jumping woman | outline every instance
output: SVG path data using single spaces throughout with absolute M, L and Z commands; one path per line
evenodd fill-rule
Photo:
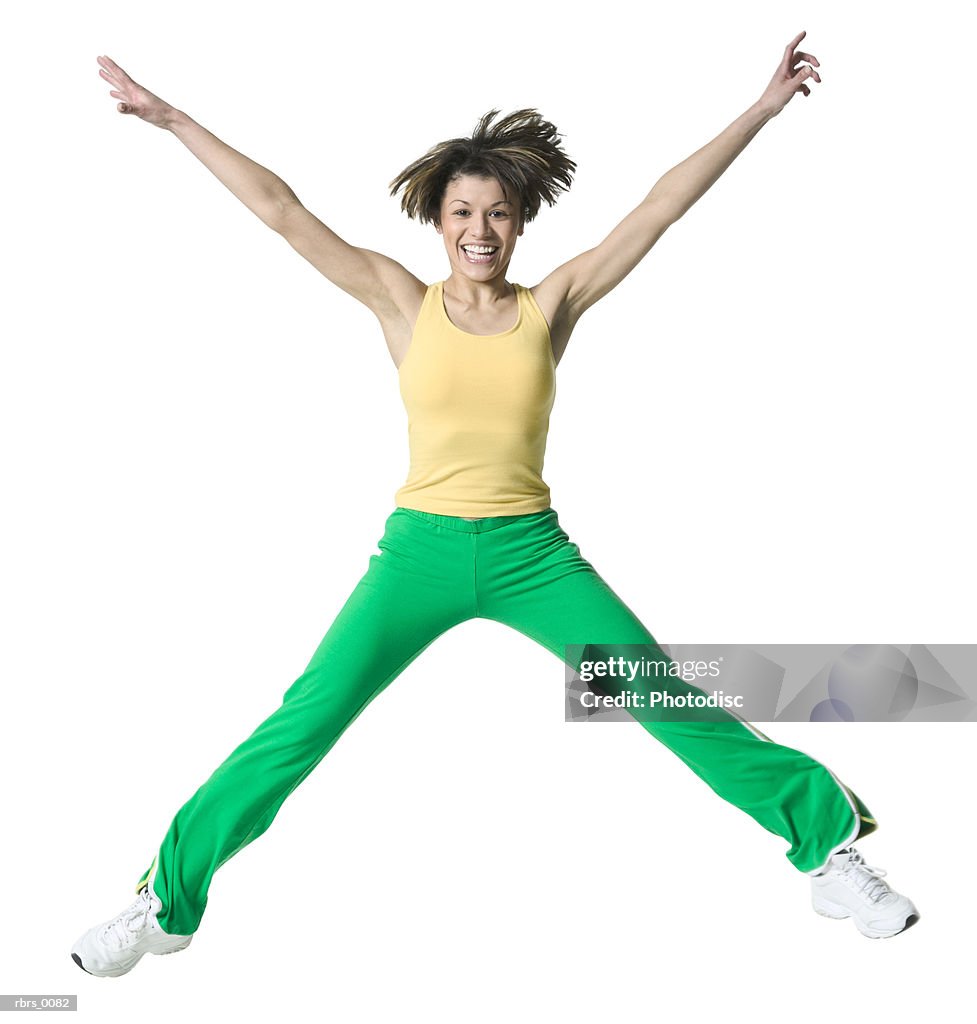
M 327 278 L 376 314 L 395 366 L 409 423 L 410 467 L 369 565 L 325 635 L 303 674 L 286 690 L 281 706 L 236 748 L 179 810 L 136 886 L 137 899 L 120 914 L 86 932 L 72 948 L 72 959 L 91 975 L 127 974 L 145 953 L 171 953 L 188 947 L 201 922 L 214 872 L 269 828 L 279 809 L 364 708 L 441 634 L 475 617 L 506 624 L 538 642 L 575 669 L 567 649 L 584 641 L 640 645 L 663 656 L 650 632 L 582 555 L 560 524 L 542 471 L 557 368 L 580 316 L 628 276 L 664 233 L 705 193 L 765 124 L 819 77 L 816 57 L 796 50 L 804 32 L 790 42 L 764 94 L 717 137 L 660 178 L 646 197 L 601 243 L 558 267 L 533 288 L 510 282 L 506 276 L 518 241 L 541 208 L 570 187 L 575 169 L 554 126 L 533 109 L 484 114 L 470 137 L 441 142 L 403 170 L 390 185 L 408 217 L 433 226 L 446 246 L 448 276 L 428 285 L 385 255 L 350 245 L 308 211 L 283 179 L 228 146 L 186 115 L 139 85 L 108 57 L 97 58 L 118 110 L 173 133 L 237 198 Z M 719 720 L 641 723 L 721 796 L 788 843 L 787 860 L 811 879 L 813 907 L 827 917 L 849 918 L 869 937 L 895 936 L 918 917 L 915 906 L 888 885 L 851 844 L 878 827 L 864 803 L 826 767 L 798 750 L 779 745 L 732 714 Z

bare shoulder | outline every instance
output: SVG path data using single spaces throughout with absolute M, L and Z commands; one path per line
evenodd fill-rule
M 368 305 L 381 321 L 385 318 L 403 316 L 411 320 L 415 320 L 428 286 L 398 262 L 382 254 L 366 249 L 358 250 L 370 266 L 374 280 L 378 282 L 379 288 L 375 290 Z
M 391 358 L 398 369 L 405 356 L 410 345 L 414 329 L 428 286 L 400 264 L 386 256 L 369 250 L 360 250 L 371 265 L 374 273 L 382 286 L 368 305 L 379 321 Z
M 300 203 L 289 203 L 273 226 L 293 248 L 336 286 L 367 306 L 382 319 L 411 308 L 418 294 L 423 298 L 425 287 L 410 270 L 388 256 L 349 244 Z
M 380 321 L 395 361 L 399 350 L 407 347 L 402 337 L 409 334 L 425 293 L 427 286 L 396 260 L 377 252 L 349 244 L 301 204 L 296 202 L 288 204 L 275 223 L 275 229 L 298 252 L 331 282 L 368 307 Z
M 556 269 L 539 283 L 528 289 L 539 307 L 549 326 L 555 362 L 559 363 L 564 353 L 577 320 L 568 301 L 570 287 L 568 275 L 562 267 Z
M 564 306 L 567 292 L 566 284 L 561 280 L 559 269 L 551 273 L 540 282 L 529 289 L 547 320 L 551 324 L 559 318 Z

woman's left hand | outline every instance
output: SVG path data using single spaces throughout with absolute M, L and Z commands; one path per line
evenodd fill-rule
M 802 31 L 787 46 L 782 60 L 759 102 L 771 112 L 771 116 L 778 114 L 790 100 L 796 92 L 802 91 L 805 96 L 810 96 L 810 88 L 805 82 L 809 77 L 820 83 L 821 79 L 815 67 L 820 67 L 819 61 L 811 54 L 799 51 L 795 52 L 795 48 L 806 35 L 806 31 Z M 800 67 L 795 67 L 802 61 L 811 62 Z

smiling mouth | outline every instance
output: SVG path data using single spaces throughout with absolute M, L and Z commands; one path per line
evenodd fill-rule
M 461 247 L 465 254 L 468 261 L 472 263 L 482 264 L 492 262 L 499 247 L 497 246 L 462 245 Z

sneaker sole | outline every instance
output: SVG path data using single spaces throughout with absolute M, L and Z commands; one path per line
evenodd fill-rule
M 146 953 L 141 953 L 129 966 L 108 971 L 92 971 L 85 967 L 78 953 L 71 952 L 71 957 L 78 967 L 92 976 L 99 977 L 118 977 L 129 973 L 138 963 Z M 156 951 L 146 951 L 153 955 L 168 955 L 186 949 L 192 940 L 192 935 L 186 941 L 171 949 Z
M 845 907 L 826 901 L 813 904 L 813 909 L 820 915 L 829 919 L 840 920 L 851 918 L 861 934 L 874 939 L 892 937 L 904 931 L 918 921 L 920 915 L 913 909 L 899 926 L 892 929 L 874 929 L 864 924 Z

